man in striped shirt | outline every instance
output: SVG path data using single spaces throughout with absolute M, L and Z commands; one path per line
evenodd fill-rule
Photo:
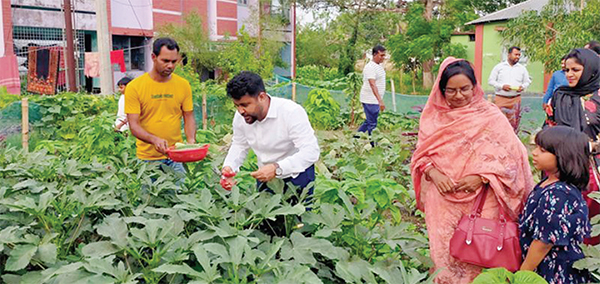
M 385 92 L 386 78 L 386 72 L 381 64 L 384 61 L 386 49 L 381 45 L 377 45 L 372 50 L 373 58 L 370 62 L 366 64 L 363 70 L 363 84 L 360 93 L 360 100 L 363 106 L 366 118 L 365 122 L 359 127 L 358 131 L 371 133 L 375 127 L 376 129 L 379 112 L 385 110 L 385 105 L 383 100 L 383 96 Z

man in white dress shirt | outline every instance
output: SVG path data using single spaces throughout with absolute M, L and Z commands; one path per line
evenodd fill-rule
M 522 65 L 518 63 L 521 56 L 521 52 L 519 47 L 513 46 L 508 49 L 508 56 L 507 61 L 500 63 L 493 68 L 488 80 L 489 85 L 495 88 L 495 103 L 505 115 L 513 127 L 516 133 L 520 124 L 521 112 L 521 93 L 530 85 L 531 81 L 527 69 Z
M 251 174 L 259 183 L 259 190 L 270 191 L 267 186 L 267 182 L 275 178 L 282 179 L 286 184 L 290 182 L 299 187 L 300 192 L 315 180 L 314 163 L 319 159 L 320 151 L 317 139 L 312 128 L 305 110 L 299 105 L 291 100 L 269 96 L 266 92 L 263 81 L 259 75 L 244 70 L 227 83 L 227 95 L 232 98 L 237 109 L 233 121 L 233 136 L 232 143 L 222 169 L 223 179 L 222 184 L 225 189 L 230 189 L 236 183 L 230 176 L 239 170 L 247 156 L 249 149 L 253 150 L 257 157 L 259 169 Z M 312 186 L 308 190 L 309 196 L 312 196 Z

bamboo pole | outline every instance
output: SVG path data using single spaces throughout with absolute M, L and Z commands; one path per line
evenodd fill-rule
M 393 108 L 394 112 L 397 112 L 396 101 L 395 91 L 395 87 L 393 78 L 390 78 L 391 85 L 392 101 Z
M 205 90 L 202 95 L 202 116 L 203 130 L 207 130 L 207 126 L 208 122 L 207 117 L 207 94 Z
M 28 151 L 29 126 L 28 104 L 28 98 L 22 98 L 22 146 L 24 151 Z
M 296 82 L 292 82 L 292 99 L 295 103 L 296 101 Z

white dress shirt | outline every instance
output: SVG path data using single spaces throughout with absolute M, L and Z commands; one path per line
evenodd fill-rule
M 374 79 L 377 87 L 378 93 L 382 99 L 385 93 L 386 81 L 386 73 L 384 68 L 380 65 L 371 60 L 371 61 L 366 64 L 363 70 L 363 84 L 361 88 L 360 95 L 360 102 L 367 104 L 379 104 L 379 102 L 375 96 L 369 82 L 369 79 Z
M 493 69 L 489 77 L 488 82 L 489 85 L 495 88 L 495 94 L 508 97 L 514 97 L 520 94 L 515 90 L 506 91 L 502 90 L 503 85 L 509 85 L 512 87 L 517 88 L 521 86 L 525 89 L 530 85 L 531 81 L 527 69 L 522 65 L 518 63 L 511 66 L 506 60 L 496 65 Z
M 287 99 L 271 97 L 269 109 L 266 117 L 261 121 L 256 120 L 253 124 L 246 123 L 242 115 L 236 111 L 233 121 L 233 135 L 232 144 L 222 167 L 228 166 L 237 172 L 247 156 L 249 149 L 253 150 L 257 157 L 259 167 L 277 162 L 282 171 L 280 178 L 296 177 L 312 165 L 319 159 L 320 151 L 317 139 L 304 109 L 296 103 Z

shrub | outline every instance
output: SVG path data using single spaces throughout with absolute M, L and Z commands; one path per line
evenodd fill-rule
M 334 129 L 340 127 L 340 106 L 334 99 L 329 91 L 324 89 L 314 89 L 308 94 L 308 98 L 305 104 L 306 111 L 313 126 L 318 129 Z

